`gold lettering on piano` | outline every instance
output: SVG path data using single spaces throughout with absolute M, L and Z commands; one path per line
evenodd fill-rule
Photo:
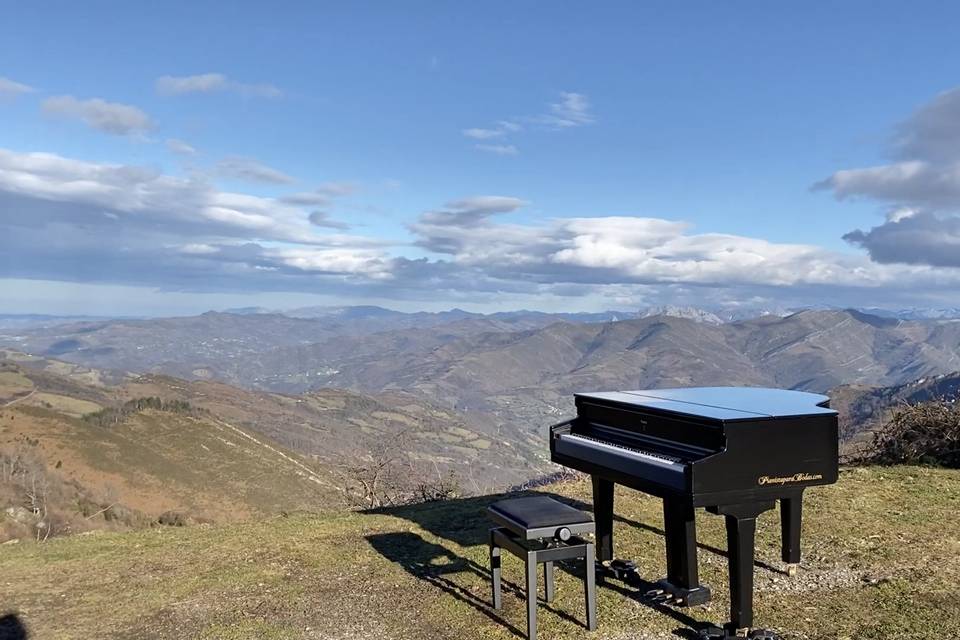
M 804 482 L 818 480 L 823 478 L 822 474 L 797 473 L 791 476 L 762 476 L 758 478 L 758 485 L 782 485 L 790 483 Z

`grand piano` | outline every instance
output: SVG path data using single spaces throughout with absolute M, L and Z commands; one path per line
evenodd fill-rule
M 598 557 L 603 569 L 630 567 L 630 563 L 613 559 L 614 484 L 619 484 L 663 498 L 667 575 L 655 585 L 672 605 L 702 604 L 710 599 L 710 588 L 699 583 L 694 512 L 698 507 L 725 517 L 730 577 L 730 619 L 718 637 L 768 637 L 753 627 L 753 566 L 756 517 L 780 503 L 783 560 L 792 576 L 799 561 L 803 491 L 808 487 L 835 483 L 838 475 L 838 420 L 825 395 L 776 389 L 736 387 L 712 387 L 587 393 L 575 394 L 577 417 L 551 427 L 550 446 L 552 461 L 592 475 Z

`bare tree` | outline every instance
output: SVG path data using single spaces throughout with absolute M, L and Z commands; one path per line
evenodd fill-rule
M 455 477 L 451 474 L 444 476 L 436 462 L 419 462 L 410 455 L 411 430 L 405 429 L 386 437 L 378 438 L 365 453 L 355 456 L 342 466 L 348 500 L 356 506 L 367 508 L 375 508 L 450 498 L 460 491 Z

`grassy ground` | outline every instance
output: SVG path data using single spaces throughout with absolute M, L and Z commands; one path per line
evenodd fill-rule
M 493 497 L 429 504 L 371 513 L 300 514 L 253 523 L 87 535 L 47 542 L 0 546 L 0 615 L 13 612 L 36 638 L 512 638 L 524 628 L 523 600 L 508 587 L 502 612 L 490 610 L 483 508 Z M 756 575 L 757 623 L 779 629 L 787 638 L 916 639 L 951 637 L 960 627 L 960 610 L 955 591 L 960 579 L 960 472 L 914 468 L 870 468 L 844 472 L 838 485 L 808 492 L 804 526 L 804 561 L 799 575 L 791 579 L 779 572 L 777 519 L 773 512 L 761 517 Z M 713 604 L 682 611 L 649 605 L 628 590 L 608 587 L 599 590 L 599 631 L 588 635 L 583 626 L 582 583 L 567 571 L 558 574 L 558 601 L 541 607 L 540 638 L 653 639 L 682 637 L 703 621 L 722 621 L 726 616 L 726 575 L 721 518 L 703 514 L 699 521 L 701 578 L 715 589 Z M 619 519 L 615 532 L 618 555 L 636 558 L 643 574 L 653 579 L 664 573 L 660 503 L 650 498 L 626 490 L 617 495 Z M 573 482 L 545 489 L 572 501 L 587 500 L 587 483 Z M 503 574 L 509 585 L 522 582 L 522 562 L 507 555 Z

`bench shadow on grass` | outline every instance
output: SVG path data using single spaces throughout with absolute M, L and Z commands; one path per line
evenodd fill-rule
M 395 532 L 367 535 L 366 539 L 378 553 L 401 566 L 413 576 L 436 587 L 508 628 L 518 637 L 525 637 L 525 632 L 505 620 L 489 601 L 490 569 L 468 558 L 460 556 L 444 546 L 430 542 L 413 532 Z M 486 515 L 487 506 L 505 496 L 495 495 L 450 500 L 367 510 L 367 514 L 387 515 L 410 521 L 437 537 L 451 542 L 461 547 L 487 546 L 490 523 Z M 709 625 L 665 604 L 651 600 L 645 595 L 654 585 L 632 587 L 609 581 L 601 581 L 597 586 L 616 592 L 676 621 L 684 626 L 674 630 L 674 634 L 683 638 L 696 638 L 698 630 Z M 479 596 L 456 579 L 456 574 L 473 574 L 483 579 L 487 588 Z M 590 505 L 558 495 L 537 491 L 524 495 L 546 495 L 581 509 L 590 510 Z M 582 562 L 566 563 L 557 563 L 561 569 L 581 580 L 583 576 Z M 583 627 L 583 623 L 565 612 L 541 601 L 538 606 Z M 618 517 L 617 520 L 663 536 L 662 529 Z M 525 589 L 505 579 L 501 581 L 506 590 L 513 590 L 521 599 L 525 597 Z
M 25 640 L 29 637 L 26 627 L 19 616 L 13 613 L 9 614 L 0 615 L 0 640 Z

